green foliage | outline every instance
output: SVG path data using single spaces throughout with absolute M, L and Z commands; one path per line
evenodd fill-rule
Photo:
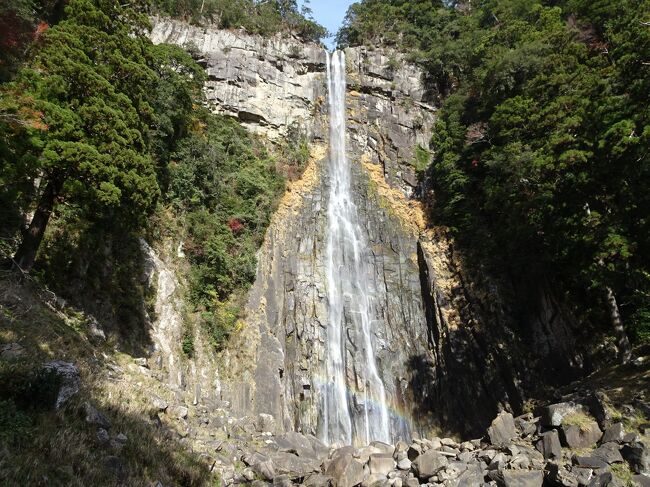
M 245 290 L 255 277 L 256 263 L 255 254 L 261 243 L 276 201 L 284 186 L 284 179 L 277 171 L 275 162 L 261 145 L 232 119 L 212 115 L 203 112 L 198 114 L 197 129 L 181 141 L 173 154 L 169 172 L 170 178 L 167 201 L 183 215 L 187 234 L 184 249 L 192 265 L 190 272 L 190 297 L 197 309 L 204 312 L 204 320 L 216 346 L 222 344 L 234 327 L 234 322 L 224 304 L 232 294 Z
M 0 400 L 11 403 L 23 410 L 45 410 L 54 408 L 60 387 L 61 379 L 55 371 L 39 368 L 35 368 L 30 364 L 11 364 L 7 362 L 0 364 Z
M 228 307 L 219 306 L 247 288 L 255 273 L 255 255 L 284 182 L 281 169 L 295 165 L 297 173 L 308 155 L 306 142 L 299 133 L 286 144 L 286 162 L 278 165 L 261 144 L 230 119 L 214 116 L 202 107 L 202 88 L 206 74 L 186 50 L 171 45 L 154 45 L 145 37 L 148 21 L 139 11 L 110 1 L 72 0 L 68 3 L 62 21 L 42 33 L 32 47 L 32 60 L 21 69 L 14 81 L 0 86 L 0 184 L 2 252 L 5 256 L 16 250 L 26 214 L 43 201 L 44 187 L 57 186 L 50 204 L 51 213 L 34 272 L 43 282 L 104 322 L 118 325 L 114 330 L 134 344 L 146 340 L 142 303 L 147 301 L 147 287 L 141 282 L 142 252 L 138 239 L 145 233 L 156 233 L 155 220 L 147 219 L 156 210 L 172 209 L 187 233 L 186 250 L 190 264 L 190 296 L 197 311 L 208 313 L 207 325 L 215 344 L 222 344 L 235 325 Z M 274 7 L 285 23 L 297 14 L 293 2 L 278 2 Z M 185 337 L 183 349 L 191 355 L 193 343 Z
M 415 150 L 414 160 L 413 160 L 412 164 L 416 171 L 416 172 L 421 173 L 426 170 L 429 166 L 432 157 L 431 153 L 427 150 L 418 145 Z
M 29 440 L 31 423 L 29 416 L 24 412 L 17 408 L 16 404 L 11 400 L 0 400 L 0 442 L 6 445 L 15 445 Z
M 536 280 L 543 276 L 558 284 L 559 291 L 584 310 L 581 319 L 606 322 L 603 291 L 606 286 L 615 290 L 625 322 L 638 340 L 644 340 L 650 299 L 650 231 L 648 218 L 650 175 L 650 116 L 646 108 L 650 101 L 650 3 L 638 0 L 590 2 L 585 0 L 543 1 L 484 0 L 451 8 L 434 1 L 366 0 L 351 7 L 338 41 L 343 44 L 388 43 L 404 50 L 426 70 L 432 88 L 445 97 L 433 138 L 435 153 L 429 176 L 436 202 L 429 201 L 434 221 L 451 227 L 468 250 L 480 260 L 513 274 Z
M 318 41 L 327 35 L 327 31 L 311 18 L 311 10 L 307 7 L 299 8 L 297 0 L 270 0 L 261 2 L 252 0 L 154 0 L 153 4 L 158 11 L 170 15 L 184 18 L 196 23 L 206 21 L 214 23 L 221 28 L 243 28 L 252 33 L 256 33 L 265 36 L 271 36 L 279 32 L 293 32 L 305 40 Z
M 195 351 L 194 339 L 193 335 L 189 332 L 185 332 L 182 339 L 181 346 L 183 353 L 189 358 L 193 358 Z

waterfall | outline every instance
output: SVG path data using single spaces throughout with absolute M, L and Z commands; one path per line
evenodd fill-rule
M 353 198 L 351 186 L 351 167 L 346 154 L 346 81 L 345 54 L 337 50 L 327 61 L 328 94 L 330 120 L 329 177 L 330 185 L 327 215 L 328 219 L 326 257 L 325 265 L 327 282 L 328 314 L 324 383 L 321 388 L 322 408 L 321 438 L 328 444 L 349 444 L 377 440 L 389 442 L 391 438 L 385 388 L 378 372 L 372 336 L 372 325 L 378 320 L 373 303 L 375 292 L 373 285 L 373 270 L 369 261 L 369 249 L 360 224 L 359 212 Z M 358 379 L 346 377 L 346 360 L 356 360 Z M 356 337 L 354 357 L 347 355 L 345 341 L 348 335 Z

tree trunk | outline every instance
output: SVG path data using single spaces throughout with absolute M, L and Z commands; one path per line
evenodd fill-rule
M 56 197 L 60 189 L 60 183 L 53 181 L 49 181 L 46 186 L 39 200 L 36 210 L 29 226 L 23 233 L 23 239 L 14 257 L 14 261 L 13 265 L 28 274 L 32 268 L 54 206 Z
M 623 364 L 628 363 L 631 359 L 631 346 L 624 328 L 615 295 L 611 287 L 606 286 L 606 299 L 611 321 L 613 326 L 618 343 L 619 352 L 621 361 Z

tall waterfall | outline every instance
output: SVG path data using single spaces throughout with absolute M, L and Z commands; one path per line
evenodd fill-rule
M 327 58 L 330 124 L 329 175 L 330 181 L 326 258 L 325 262 L 329 305 L 324 383 L 321 388 L 322 410 L 321 438 L 328 444 L 347 444 L 377 440 L 389 442 L 391 438 L 385 388 L 378 373 L 372 336 L 372 327 L 378 318 L 373 303 L 375 293 L 369 259 L 369 251 L 360 223 L 360 216 L 351 191 L 351 168 L 346 153 L 346 82 L 345 55 L 341 50 Z M 346 353 L 345 340 L 349 333 L 358 337 L 354 359 Z M 356 360 L 357 373 L 362 379 L 359 383 L 346 375 L 347 360 Z

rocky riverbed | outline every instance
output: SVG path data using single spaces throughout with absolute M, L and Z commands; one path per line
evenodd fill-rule
M 650 451 L 649 442 L 650 424 L 635 425 L 633 431 L 609 412 L 604 402 L 597 396 L 590 396 L 589 405 L 572 402 L 557 403 L 541 408 L 539 415 L 527 414 L 515 418 L 508 412 L 501 412 L 494 420 L 483 438 L 460 442 L 450 438 L 416 438 L 411 443 L 399 442 L 393 445 L 377 442 L 361 447 L 346 446 L 330 449 L 313 436 L 292 432 L 275 435 L 275 420 L 269 415 L 228 422 L 228 439 L 214 443 L 217 456 L 213 467 L 220 471 L 223 485 L 283 486 L 300 485 L 315 487 L 392 486 L 396 487 L 421 485 L 455 487 L 492 486 L 519 487 L 650 486 Z

